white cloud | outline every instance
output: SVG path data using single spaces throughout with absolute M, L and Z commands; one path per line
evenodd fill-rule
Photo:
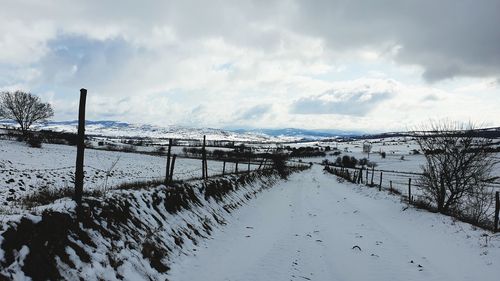
M 391 98 L 397 92 L 399 87 L 397 83 L 391 80 L 369 79 L 362 79 L 352 81 L 335 83 L 333 88 L 319 95 L 315 95 L 301 98 L 294 102 L 292 106 L 292 113 L 301 114 L 329 114 L 342 115 L 365 116 L 382 102 Z
M 203 126 L 309 127 L 328 128 L 402 128 L 401 122 L 415 122 L 429 115 L 463 118 L 484 118 L 497 123 L 500 116 L 492 108 L 492 104 L 500 104 L 498 99 L 499 87 L 489 76 L 498 76 L 500 67 L 495 41 L 499 31 L 490 27 L 499 20 L 491 15 L 493 2 L 457 5 L 388 2 L 384 5 L 368 2 L 364 4 L 333 1 L 308 2 L 291 0 L 277 1 L 119 1 L 36 1 L 26 0 L 3 3 L 0 15 L 0 89 L 26 88 L 54 102 L 57 119 L 73 119 L 79 87 L 89 88 L 89 118 L 109 119 L 160 124 L 185 124 Z M 440 25 L 449 12 L 472 17 L 470 21 L 454 19 L 450 25 Z M 430 81 L 459 77 L 437 82 L 431 86 L 422 81 L 421 76 Z M 427 12 L 433 12 L 425 22 L 421 16 Z M 252 119 L 240 120 L 246 111 Z M 336 112 L 334 121 L 324 117 Z M 311 108 L 305 111 L 304 103 L 308 101 Z M 463 76 L 478 76 L 487 78 L 460 78 Z M 309 114 L 314 110 L 323 114 Z

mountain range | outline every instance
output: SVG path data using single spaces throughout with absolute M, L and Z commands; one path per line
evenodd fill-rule
M 111 137 L 131 137 L 170 138 L 193 139 L 199 139 L 206 135 L 207 139 L 218 140 L 241 141 L 268 142 L 281 142 L 305 140 L 316 140 L 320 139 L 361 135 L 361 132 L 334 130 L 311 130 L 295 128 L 279 128 L 269 129 L 253 128 L 249 129 L 233 128 L 224 129 L 208 128 L 194 128 L 179 126 L 168 126 L 164 127 L 146 124 L 133 124 L 119 121 L 101 120 L 86 120 L 86 134 L 99 135 Z M 41 124 L 36 124 L 33 128 L 63 132 L 76 132 L 78 120 L 71 120 L 69 121 L 51 121 Z M 13 126 L 15 123 L 11 121 L 1 121 L 0 125 Z

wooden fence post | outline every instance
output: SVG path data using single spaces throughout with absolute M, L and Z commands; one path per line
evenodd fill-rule
M 204 152 L 205 146 L 204 148 L 205 142 L 205 135 L 203 140 L 202 147 L 202 178 L 204 181 L 205 177 L 205 165 L 204 156 Z
M 169 139 L 169 143 L 167 152 L 167 156 L 166 173 L 165 182 L 168 183 L 170 178 L 169 174 L 170 172 L 171 153 L 172 140 L 173 139 Z
M 238 161 L 236 161 L 235 164 L 235 173 L 238 173 Z
M 494 200 L 496 201 L 495 208 L 494 229 L 495 232 L 498 232 L 499 230 L 498 226 L 499 222 L 500 204 L 500 198 L 499 191 L 496 191 L 495 196 L 496 199 Z
M 205 161 L 204 159 L 205 163 L 205 178 L 208 178 L 208 163 L 206 157 L 206 153 L 205 156 Z
M 247 172 L 250 173 L 250 157 L 248 160 L 248 165 Z
M 408 185 L 408 200 L 409 204 L 412 204 L 412 200 L 411 189 L 411 178 L 409 178 Z
M 225 174 L 226 161 L 223 161 L 222 175 L 224 176 Z
M 374 184 L 373 180 L 374 178 L 374 166 L 372 166 L 371 179 L 371 186 L 375 185 Z
M 368 171 L 369 171 L 367 167 L 366 171 L 366 175 L 365 184 L 368 185 Z
M 78 121 L 78 129 L 77 152 L 76 162 L 75 177 L 75 190 L 74 199 L 79 207 L 81 203 L 83 191 L 84 171 L 84 161 L 85 139 L 85 113 L 87 90 L 83 88 L 80 91 L 80 99 Z
M 390 192 L 392 192 L 393 191 L 392 180 L 390 180 Z
M 382 184 L 383 172 L 380 172 L 379 188 L 379 191 L 381 191 Z
M 204 180 L 206 180 L 208 176 L 207 174 L 208 168 L 207 170 L 206 152 L 206 137 L 204 134 L 203 138 L 202 153 L 202 176 Z
M 169 182 L 171 183 L 173 179 L 174 170 L 176 157 L 178 155 L 174 154 L 172 158 L 172 162 L 171 164 L 170 171 L 169 176 L 170 174 Z
M 258 170 L 261 170 L 262 166 L 264 165 L 265 168 L 265 164 L 264 159 L 262 159 L 258 167 Z

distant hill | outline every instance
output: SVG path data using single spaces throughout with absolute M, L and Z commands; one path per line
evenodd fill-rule
M 357 131 L 333 130 L 314 130 L 295 128 L 286 128 L 264 129 L 255 128 L 249 129 L 238 129 L 194 128 L 179 126 L 168 126 L 164 127 L 145 124 L 131 124 L 126 122 L 106 120 L 86 120 L 86 133 L 88 134 L 112 137 L 149 138 L 201 139 L 205 134 L 209 140 L 219 140 L 253 142 L 289 142 L 319 140 L 334 139 L 338 138 L 367 139 L 384 138 L 406 136 L 412 136 L 413 132 L 392 132 L 371 134 L 367 134 Z M 33 126 L 37 129 L 42 129 L 60 132 L 76 132 L 78 120 L 71 120 L 69 121 L 53 121 Z M 491 128 L 484 128 L 475 130 L 478 136 L 491 138 L 500 138 L 500 127 L 493 127 Z M 0 120 L 0 125 L 7 126 L 16 126 L 13 121 Z
M 336 130 L 309 130 L 293 128 L 275 129 L 226 129 L 204 128 L 193 128 L 178 126 L 171 126 L 163 127 L 145 124 L 132 124 L 120 121 L 100 120 L 96 121 L 92 120 L 86 120 L 86 134 L 99 135 L 111 137 L 129 137 L 138 138 L 142 137 L 157 138 L 199 139 L 206 135 L 207 139 L 216 140 L 263 142 L 289 142 L 305 140 L 316 140 L 321 139 L 360 135 L 360 133 Z M 49 130 L 61 132 L 76 132 L 78 120 L 71 120 L 69 121 L 52 121 L 34 126 L 37 129 Z M 15 126 L 15 123 L 11 121 L 0 121 L 0 125 Z
M 300 139 L 308 140 L 315 139 L 331 138 L 340 137 L 350 137 L 359 136 L 363 133 L 354 131 L 330 130 L 312 130 L 293 128 L 285 128 L 281 129 L 234 129 L 230 131 L 241 133 L 256 133 L 276 137 L 294 137 Z

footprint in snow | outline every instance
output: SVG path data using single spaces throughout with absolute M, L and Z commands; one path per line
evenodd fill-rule
M 420 264 L 417 265 L 418 271 L 423 271 L 423 266 Z M 412 260 L 409 262 L 413 264 L 416 263 Z
M 361 246 L 355 245 L 351 248 L 354 250 L 357 249 L 357 250 L 361 251 L 363 250 L 359 247 Z

